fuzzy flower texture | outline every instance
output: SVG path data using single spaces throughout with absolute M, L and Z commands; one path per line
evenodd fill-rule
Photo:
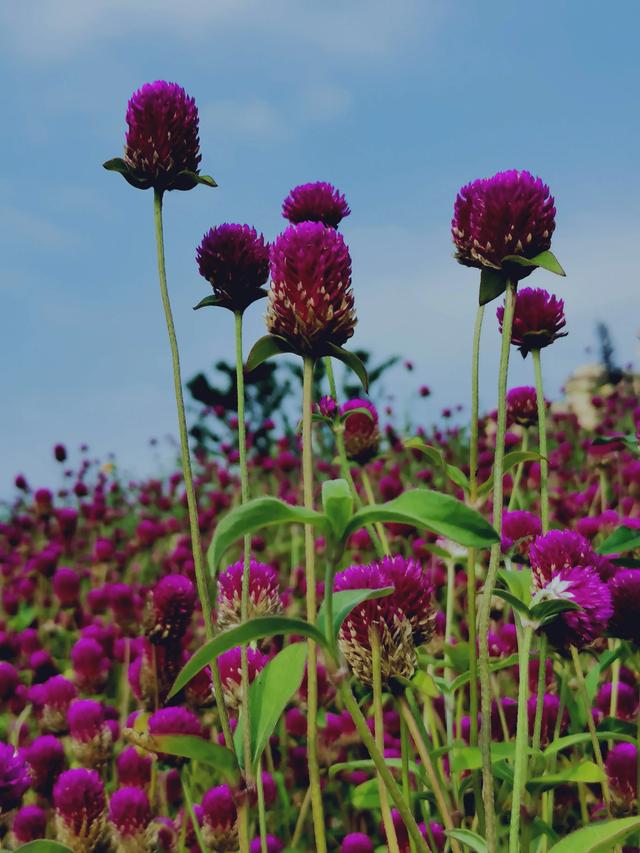
M 325 182 L 313 182 L 300 185 L 291 190 L 284 202 L 282 208 L 283 216 L 291 222 L 295 224 L 309 221 L 320 222 L 329 227 L 336 228 L 343 218 L 349 215 L 351 211 L 346 201 L 345 196 L 329 183 Z
M 269 276 L 269 249 L 262 234 L 258 234 L 252 226 L 226 223 L 208 231 L 204 236 L 197 250 L 196 258 L 200 274 L 211 284 L 217 304 L 230 310 L 242 312 L 253 302 L 267 295 L 263 287 Z

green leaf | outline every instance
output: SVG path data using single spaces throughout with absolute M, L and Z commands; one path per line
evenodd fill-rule
M 351 790 L 351 803 L 354 808 L 368 811 L 380 808 L 378 780 L 373 778 L 358 785 Z
M 545 758 L 578 744 L 591 742 L 591 736 L 589 732 L 582 732 L 559 738 L 551 743 L 543 752 Z M 621 741 L 631 743 L 635 743 L 635 738 L 631 735 L 613 731 L 596 731 L 597 738 L 604 741 L 609 740 Z
M 21 606 L 17 614 L 9 619 L 8 626 L 11 631 L 20 632 L 28 627 L 38 616 L 38 608 L 33 606 Z
M 451 767 L 454 772 L 461 772 L 467 770 L 474 770 L 482 767 L 482 758 L 479 747 L 465 746 L 454 750 L 451 757 Z M 515 751 L 515 741 L 497 742 L 491 744 L 491 759 L 492 763 L 513 758 Z
M 523 462 L 530 461 L 538 461 L 543 458 L 540 454 L 533 451 L 527 451 L 517 450 L 505 454 L 504 461 L 504 467 L 503 469 L 505 474 L 514 467 Z M 494 483 L 493 471 L 488 479 L 481 484 L 478 489 L 478 495 L 483 496 L 489 493 L 493 487 Z
M 210 571 L 214 576 L 227 549 L 244 536 L 265 527 L 290 523 L 311 524 L 326 534 L 330 532 L 325 515 L 315 511 L 292 505 L 273 497 L 260 497 L 235 508 L 225 515 L 218 524 L 207 552 L 207 560 Z
M 489 268 L 483 268 L 480 275 L 479 304 L 481 306 L 489 303 L 499 296 L 506 290 L 507 282 L 507 278 L 504 273 L 500 270 Z
M 233 782 L 238 781 L 239 775 L 235 756 L 230 750 L 223 746 L 193 735 L 155 735 L 144 733 L 138 742 L 144 748 L 157 753 L 164 753 L 191 759 L 215 768 L 227 780 Z
M 354 498 L 348 483 L 343 478 L 324 482 L 322 486 L 322 504 L 326 518 L 331 526 L 336 540 L 341 541 L 345 528 L 353 514 Z
M 569 611 L 582 610 L 581 606 L 577 602 L 565 599 L 555 599 L 543 601 L 531 607 L 530 612 L 532 618 L 542 626 L 554 621 L 559 614 Z
M 488 847 L 486 841 L 477 833 L 467 829 L 445 830 L 446 836 L 460 842 L 477 853 L 488 853 Z
M 491 672 L 499 671 L 514 666 L 518 663 L 518 654 L 514 653 L 506 658 L 497 660 L 491 663 L 489 668 Z M 453 682 L 451 682 L 449 690 L 452 692 L 467 684 L 470 680 L 470 674 L 468 670 L 455 678 Z
M 531 613 L 527 605 L 519 598 L 508 590 L 497 588 L 493 590 L 493 595 L 502 599 L 511 605 L 517 611 L 524 614 L 528 617 L 530 617 Z
M 103 166 L 106 170 L 116 172 L 122 175 L 128 183 L 138 189 L 147 189 L 151 187 L 151 182 L 146 178 L 138 176 L 132 168 L 128 165 L 124 159 L 120 158 L 114 158 L 103 163 Z
M 558 773 L 550 774 L 528 780 L 526 787 L 528 791 L 538 793 L 558 786 L 571 783 L 600 783 L 606 779 L 600 768 L 594 762 L 588 761 L 584 761 L 577 765 L 570 766 Z
M 405 448 L 422 452 L 430 460 L 433 465 L 440 468 L 447 477 L 466 492 L 468 492 L 470 488 L 469 480 L 465 473 L 459 468 L 446 462 L 443 452 L 438 448 L 426 444 L 420 437 L 415 437 L 407 440 L 403 443 Z
M 375 774 L 375 763 L 370 759 L 356 759 L 334 764 L 329 769 L 329 778 L 333 778 L 339 773 L 344 771 L 365 770 L 369 770 Z M 395 769 L 401 769 L 402 765 L 401 759 L 397 758 L 385 758 L 385 762 L 388 767 Z M 417 776 L 422 776 L 424 772 L 421 766 L 410 760 L 409 765 L 410 772 Z
M 345 538 L 359 528 L 378 521 L 403 523 L 422 529 L 428 529 L 457 543 L 468 547 L 483 548 L 501 540 L 490 524 L 477 512 L 451 496 L 425 489 L 416 489 L 407 491 L 395 499 L 380 505 L 367 506 L 355 513 L 345 531 Z
M 307 643 L 297 642 L 285 647 L 261 671 L 251 685 L 249 691 L 249 711 L 251 742 L 251 752 L 254 770 L 257 767 L 265 747 L 289 701 L 299 689 L 304 676 L 307 653 Z M 242 721 L 240 720 L 236 731 L 240 733 L 238 756 L 242 756 Z
M 454 644 L 445 644 L 446 655 L 456 672 L 461 673 L 467 672 L 469 668 L 469 659 L 470 655 L 468 642 L 462 642 Z
M 368 392 L 369 382 L 368 376 L 365 365 L 356 354 L 336 345 L 329 343 L 326 347 L 326 354 L 337 359 L 343 363 L 351 370 L 355 373 L 360 381 L 365 392 Z
M 245 367 L 245 371 L 249 373 L 267 360 L 279 354 L 292 353 L 295 351 L 287 340 L 282 337 L 274 335 L 266 335 L 259 339 L 252 348 L 247 358 Z
M 630 528 L 623 525 L 612 534 L 598 547 L 597 552 L 604 555 L 612 553 L 618 553 L 633 550 L 640 547 L 640 532 L 638 528 Z
M 35 840 L 23 845 L 16 849 L 15 853 L 72 853 L 71 849 L 61 843 L 54 841 L 41 839 L 43 840 Z
M 318 628 L 304 620 L 281 616 L 267 616 L 252 619 L 247 622 L 222 632 L 199 648 L 186 663 L 178 675 L 168 695 L 169 700 L 188 684 L 191 679 L 220 655 L 232 648 L 270 636 L 293 634 L 309 637 L 321 645 L 327 644 L 325 638 Z
M 532 573 L 530 569 L 523 568 L 521 569 L 499 569 L 498 574 L 499 578 L 505 583 L 510 593 L 516 598 L 528 606 L 531 599 Z
M 214 188 L 218 186 L 217 182 L 211 176 L 198 174 L 197 177 L 198 183 Z
M 197 305 L 193 307 L 193 310 L 197 310 L 204 307 L 218 307 L 224 304 L 224 300 L 220 297 L 213 294 L 211 294 L 201 300 Z
M 622 840 L 640 828 L 640 816 L 634 816 L 608 821 L 596 822 L 577 830 L 564 838 L 552 847 L 550 853 L 604 853 L 613 849 L 616 843 Z
M 387 587 L 379 589 L 352 589 L 333 592 L 333 638 L 336 638 L 343 622 L 354 607 L 366 600 L 370 600 L 386 596 L 394 592 L 394 587 Z M 326 603 L 324 600 L 317 615 L 317 626 L 324 636 L 328 635 L 326 624 Z
M 547 250 L 530 259 L 520 255 L 507 255 L 502 260 L 503 265 L 505 262 L 514 263 L 526 267 L 535 267 L 542 268 L 561 276 L 567 275 L 555 256 L 551 251 Z

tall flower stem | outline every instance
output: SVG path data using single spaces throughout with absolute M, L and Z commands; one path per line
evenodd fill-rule
M 490 621 L 491 598 L 496 582 L 500 559 L 501 545 L 499 541 L 492 546 L 489 567 L 485 581 L 479 611 L 478 629 L 479 639 L 479 671 L 481 691 L 481 728 L 479 741 L 482 758 L 483 786 L 483 797 L 485 812 L 485 837 L 490 851 L 497 850 L 497 834 L 493 778 L 491 763 L 491 728 L 490 724 L 491 702 L 490 660 L 488 644 Z M 494 466 L 493 513 L 493 527 L 501 534 L 503 507 L 503 481 L 506 423 L 506 394 L 511 337 L 517 284 L 509 280 L 506 290 L 498 380 L 497 425 Z
M 406 802 L 410 807 L 411 799 L 411 790 L 409 766 L 410 754 L 410 748 L 409 733 L 404 719 L 401 716 L 400 721 L 401 757 L 401 771 L 402 793 Z M 413 839 L 409 836 L 410 853 L 415 853 L 415 845 Z
M 533 630 L 532 626 L 520 627 L 518 634 L 519 648 L 518 681 L 519 679 L 517 719 L 513 789 L 509 841 L 509 853 L 517 853 L 520 849 L 520 837 L 521 803 L 526 781 L 528 734 L 528 689 L 529 659 Z
M 522 477 L 524 465 L 524 462 L 520 462 L 517 467 L 513 480 L 513 484 L 508 506 L 508 510 L 511 511 L 515 509 L 519 502 L 519 488 Z M 528 429 L 525 426 L 520 449 L 524 452 L 528 451 L 529 443 L 529 436 Z
M 445 622 L 445 643 L 451 642 L 454 615 L 455 595 L 455 562 L 453 558 L 449 558 L 446 562 L 447 568 L 447 584 L 446 599 Z M 454 738 L 453 725 L 454 706 L 455 698 L 453 692 L 449 692 L 445 697 L 445 720 L 447 739 L 448 743 L 453 743 Z M 445 677 L 450 686 L 455 676 L 452 668 L 445 669 Z
M 259 828 L 259 835 L 260 839 L 261 853 L 268 853 L 267 829 L 266 822 L 266 815 L 261 760 L 256 777 L 256 784 L 258 804 Z
M 371 506 L 375 504 L 375 498 L 369 477 L 365 467 L 363 465 L 360 470 L 363 485 L 368 502 Z M 385 555 L 390 556 L 390 547 L 382 523 L 376 522 L 374 527 L 383 551 Z
M 602 773 L 603 779 L 601 786 L 603 796 L 609 817 L 611 817 L 611 798 L 607 775 L 593 717 L 591 705 L 578 651 L 575 646 L 571 646 L 571 655 L 582 698 L 587 724 L 591 738 L 592 746 L 596 763 Z
M 317 721 L 318 703 L 317 662 L 317 644 L 309 638 L 308 643 L 307 676 L 308 693 L 307 740 L 308 762 L 312 809 L 317 853 L 325 853 L 326 847 L 324 819 L 317 749 L 318 731 Z M 306 355 L 303 362 L 303 395 L 302 430 L 303 452 L 303 483 L 304 503 L 305 509 L 313 509 L 312 410 L 312 396 L 314 361 Z M 307 621 L 314 624 L 316 619 L 316 588 L 314 531 L 312 525 L 305 525 L 306 604 L 307 612 Z
M 384 728 L 382 700 L 381 656 L 380 641 L 377 629 L 370 629 L 370 635 L 372 659 L 373 701 L 375 737 L 376 746 L 380 752 L 384 754 Z M 384 828 L 388 846 L 390 853 L 399 853 L 398 841 L 389 804 L 388 793 L 380 774 L 378 774 L 380 804 Z
M 539 664 L 534 725 L 532 740 L 532 745 L 534 752 L 540 748 L 541 738 L 542 717 L 546 682 L 547 640 L 546 634 L 542 633 L 539 640 L 539 645 L 538 658 Z
M 410 808 L 403 798 L 402 793 L 388 767 L 382 754 L 377 747 L 373 736 L 346 679 L 342 679 L 338 684 L 338 691 L 344 706 L 349 712 L 365 747 L 374 763 L 376 769 L 385 784 L 394 805 L 397 809 L 419 853 L 431 853 L 422 835 Z
M 547 533 L 549 528 L 549 506 L 548 483 L 548 456 L 546 422 L 546 410 L 543 389 L 540 349 L 533 349 L 532 354 L 534 367 L 538 420 L 541 481 L 540 489 L 541 493 L 540 502 L 542 530 L 543 534 Z
M 154 189 L 154 216 L 158 270 L 161 295 L 170 345 L 181 451 L 181 459 L 187 499 L 193 557 L 195 569 L 197 588 L 203 614 L 206 638 L 210 640 L 215 636 L 211 611 L 211 598 L 203 558 L 198 519 L 197 505 L 190 458 L 182 385 L 178 347 L 167 284 L 164 245 L 162 210 L 162 191 Z M 221 679 L 216 662 L 212 660 L 211 667 L 215 699 L 227 748 L 233 749 L 233 739 L 223 695 Z

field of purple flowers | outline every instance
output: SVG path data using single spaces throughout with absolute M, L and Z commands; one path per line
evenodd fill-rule
M 163 205 L 167 191 L 217 185 L 201 173 L 196 103 L 177 85 L 159 81 L 139 89 L 128 104 L 125 155 L 104 164 L 137 189 L 152 189 L 160 286 L 171 352 L 181 450 L 180 469 L 167 478 L 125 483 L 115 466 L 53 448 L 65 479 L 62 489 L 33 488 L 22 475 L 0 521 L 0 834 L 3 850 L 141 853 L 196 851 L 372 853 L 376 851 L 532 852 L 639 851 L 640 468 L 638 379 L 629 373 L 609 377 L 588 394 L 589 419 L 568 400 L 548 402 L 543 390 L 542 353 L 567 333 L 563 299 L 521 281 L 538 270 L 565 276 L 551 248 L 557 212 L 549 187 L 526 171 L 508 171 L 463 186 L 455 201 L 451 234 L 464 288 L 477 276 L 478 321 L 468 334 L 472 392 L 469 428 L 421 428 L 406 436 L 370 402 L 366 366 L 346 345 L 355 330 L 357 285 L 352 289 L 350 254 L 338 226 L 351 213 L 344 196 L 326 182 L 293 188 L 282 207 L 288 227 L 270 244 L 249 225 L 222 224 L 204 235 L 195 256 L 209 290 L 197 311 L 193 326 L 234 322 L 236 335 L 235 406 L 217 414 L 234 439 L 218 443 L 215 454 L 191 453 L 164 260 Z M 280 433 L 271 421 L 246 429 L 244 377 L 282 353 L 302 364 L 298 429 Z M 478 367 L 483 335 L 502 335 L 495 412 L 478 411 Z M 265 297 L 267 334 L 244 352 L 243 313 Z M 532 387 L 509 387 L 507 368 L 514 347 L 532 363 Z M 338 359 L 362 384 L 361 396 L 339 400 L 332 363 Z M 326 388 L 316 395 L 319 365 Z

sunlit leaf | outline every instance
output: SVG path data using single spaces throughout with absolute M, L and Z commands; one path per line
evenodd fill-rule
M 445 830 L 446 836 L 462 843 L 477 853 L 488 853 L 489 848 L 484 838 L 477 833 L 467 829 Z
M 551 251 L 547 250 L 530 259 L 519 255 L 507 255 L 502 259 L 502 263 L 514 263 L 526 267 L 536 267 L 541 268 L 561 276 L 567 275 L 555 256 Z
M 600 821 L 592 823 L 575 831 L 561 840 L 552 847 L 550 853 L 604 853 L 613 849 L 616 843 L 621 841 L 640 828 L 640 816 L 634 816 L 608 821 Z
M 541 777 L 533 778 L 528 781 L 526 786 L 529 791 L 538 793 L 561 785 L 575 783 L 600 783 L 605 780 L 605 776 L 598 766 L 594 762 L 588 761 L 584 761 L 576 765 L 571 765 L 559 772 L 552 774 L 548 773 Z
M 612 534 L 598 547 L 597 552 L 604 555 L 614 553 L 619 553 L 633 550 L 640 547 L 640 530 L 637 528 L 630 528 L 625 526 L 621 526 Z

